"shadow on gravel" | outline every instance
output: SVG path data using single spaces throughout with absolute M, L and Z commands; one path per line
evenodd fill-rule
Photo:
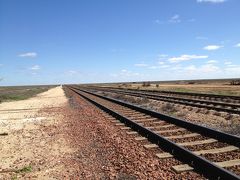
M 71 96 L 69 97 L 68 98 L 70 107 L 74 109 L 82 109 L 81 105 Z

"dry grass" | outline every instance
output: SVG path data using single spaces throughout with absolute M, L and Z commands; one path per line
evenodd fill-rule
M 138 89 L 155 90 L 159 90 L 159 91 L 163 90 L 168 91 L 185 92 L 206 93 L 221 95 L 231 95 L 240 96 L 240 86 L 238 85 L 235 86 L 231 85 L 231 80 L 214 80 L 204 81 L 198 80 L 200 81 L 189 82 L 191 81 L 184 81 L 164 82 L 154 82 L 148 83 L 148 86 L 143 86 L 143 83 L 130 83 L 124 86 L 122 85 L 110 84 L 107 86 L 126 88 Z
M 0 102 L 11 101 L 22 100 L 35 96 L 35 95 L 43 92 L 55 86 L 17 86 L 15 87 L 0 87 Z
M 167 104 L 162 105 L 161 109 L 163 112 L 170 113 L 171 114 L 176 112 L 177 110 L 174 105 L 175 104 L 169 103 L 165 103 Z

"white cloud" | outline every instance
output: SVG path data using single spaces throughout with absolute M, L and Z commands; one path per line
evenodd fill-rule
M 206 62 L 208 63 L 206 64 L 213 64 L 219 62 L 215 60 L 210 60 Z
M 168 22 L 171 23 L 180 23 L 181 22 L 180 15 L 176 14 L 174 15 L 170 18 Z
M 162 68 L 167 68 L 171 66 L 168 65 L 162 65 L 158 67 Z
M 234 46 L 240 48 L 240 43 L 239 43 Z
M 229 61 L 227 61 L 223 63 L 226 65 L 231 65 L 233 63 Z
M 165 62 L 161 61 L 157 63 L 161 65 L 165 64 Z
M 227 67 L 231 67 L 231 68 L 239 66 L 240 65 L 230 64 L 228 65 L 227 66 Z
M 195 65 L 192 65 L 185 67 L 184 70 L 191 74 L 195 72 L 196 72 L 197 69 Z
M 204 73 L 217 72 L 219 69 L 220 68 L 212 64 L 207 64 L 202 66 L 201 66 L 199 70 Z
M 217 50 L 223 47 L 224 46 L 214 45 L 210 45 L 206 46 L 202 49 L 210 51 Z
M 136 77 L 140 76 L 140 74 L 136 72 L 134 72 L 124 69 L 123 69 L 118 73 L 114 73 L 109 75 L 113 77 L 123 78 Z
M 227 73 L 236 74 L 236 75 L 240 75 L 240 65 L 233 65 L 226 67 L 225 70 Z
M 123 72 L 125 76 L 139 76 L 140 74 L 139 73 L 126 70 L 125 71 L 121 71 Z
M 166 54 L 159 54 L 158 57 L 158 59 L 163 59 L 169 56 Z
M 176 15 L 171 16 L 169 19 L 165 20 L 156 19 L 152 21 L 156 24 L 175 24 L 180 23 L 184 21 L 190 23 L 192 23 L 196 21 L 196 19 L 192 18 L 188 19 L 184 19 L 182 20 L 179 14 L 174 14 Z
M 170 69 L 175 71 L 178 70 L 178 71 L 183 69 L 181 65 L 177 64 L 179 65 L 176 65 L 170 68 Z
M 147 67 L 150 69 L 154 69 L 167 68 L 171 66 L 168 65 L 161 65 L 157 66 L 151 66 Z
M 70 76 L 79 75 L 80 74 L 79 71 L 73 70 L 69 70 L 64 73 L 64 74 L 68 76 Z
M 208 73 L 212 73 L 217 72 L 221 69 L 219 67 L 212 64 L 206 64 L 199 67 L 194 66 L 196 65 L 191 65 L 184 68 L 185 72 L 188 74 L 195 74 Z
M 25 57 L 34 58 L 38 55 L 37 54 L 36 52 L 28 52 L 26 53 L 20 54 L 17 56 L 21 57 Z
M 158 66 L 150 66 L 149 69 L 157 69 L 161 67 Z
M 68 73 L 74 74 L 79 73 L 77 71 L 73 70 L 69 70 Z
M 30 70 L 35 70 L 33 71 L 37 70 L 40 70 L 40 66 L 39 65 L 35 65 L 31 67 Z
M 206 2 L 207 3 L 222 3 L 228 1 L 226 0 L 197 0 L 197 2 L 202 3 Z
M 209 57 L 205 55 L 182 55 L 178 57 L 172 57 L 168 59 L 169 61 L 169 62 L 173 63 L 177 63 L 183 61 L 187 61 L 195 59 L 205 59 Z
M 137 63 L 139 64 L 134 64 L 134 66 L 139 67 L 147 67 L 148 65 L 144 63 Z

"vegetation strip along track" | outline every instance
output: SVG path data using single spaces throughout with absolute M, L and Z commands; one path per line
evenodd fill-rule
M 163 122 L 177 126 L 183 128 L 187 131 L 198 133 L 202 136 L 204 136 L 216 139 L 217 143 L 223 142 L 235 146 L 239 148 L 240 138 L 232 135 L 201 126 L 162 114 L 149 110 L 127 103 L 111 98 L 106 97 L 81 89 L 81 90 L 70 87 L 68 87 L 76 93 L 82 96 L 94 104 L 118 119 L 122 122 L 136 131 L 140 134 L 148 138 L 148 140 L 156 144 L 164 150 L 169 152 L 181 161 L 190 165 L 195 169 L 208 177 L 216 179 L 240 179 L 239 176 L 228 170 L 218 166 L 213 162 L 203 157 L 196 154 L 187 148 L 186 148 L 163 135 L 159 135 L 157 132 L 145 127 L 141 124 L 136 121 L 137 118 L 131 118 L 129 113 L 134 113 L 144 114 L 151 117 L 154 122 Z
M 200 108 L 212 109 L 213 110 L 231 113 L 240 114 L 240 104 L 227 103 L 221 102 L 212 101 L 202 100 L 193 99 L 183 98 L 177 97 L 165 96 L 149 93 L 145 93 L 129 90 L 119 90 L 107 88 L 95 88 L 91 90 L 95 90 L 107 92 L 116 93 L 120 94 L 133 96 L 138 97 L 143 97 L 151 99 L 156 100 L 164 101 L 174 103 L 186 105 L 193 106 Z M 222 107 L 217 107 L 220 106 Z

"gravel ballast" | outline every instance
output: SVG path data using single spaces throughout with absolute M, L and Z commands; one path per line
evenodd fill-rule
M 78 169 L 76 174 L 77 178 L 104 179 L 205 179 L 202 176 L 194 172 L 187 172 L 179 174 L 176 173 L 170 168 L 174 165 L 182 164 L 179 161 L 173 158 L 161 160 L 156 157 L 156 150 L 150 150 L 143 147 L 143 142 L 137 141 L 133 138 L 137 136 L 131 136 L 127 135 L 125 130 L 121 130 L 121 127 L 114 125 L 106 114 L 84 99 L 66 89 L 65 91 L 69 100 L 70 107 L 66 115 L 68 119 L 67 131 L 69 132 L 67 137 L 69 140 L 72 147 L 77 150 L 72 159 L 68 160 L 69 166 L 73 165 L 78 167 Z

